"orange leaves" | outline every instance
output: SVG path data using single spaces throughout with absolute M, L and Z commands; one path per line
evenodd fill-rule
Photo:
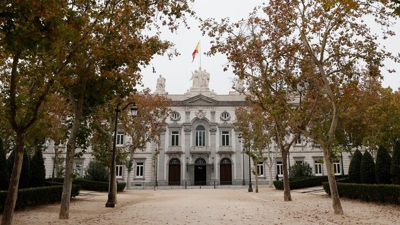
M 356 9 L 359 7 L 359 3 L 357 1 L 351 0 L 321 0 L 321 4 L 325 11 L 329 11 L 333 8 L 339 6 L 339 7 L 347 9 L 347 10 Z
M 262 151 L 266 149 L 269 145 L 273 136 L 274 136 L 274 132 L 272 128 L 273 124 L 271 118 L 264 112 L 262 108 L 254 104 L 253 104 L 248 107 L 241 107 L 237 108 L 235 113 L 237 117 L 236 122 L 234 122 L 234 126 L 243 134 L 243 138 L 245 142 L 243 146 L 244 148 L 251 149 L 255 151 Z
M 171 111 L 168 107 L 171 100 L 161 95 L 155 95 L 151 94 L 149 89 L 145 89 L 142 93 L 138 93 L 131 97 L 128 101 L 135 102 L 138 108 L 138 115 L 136 118 L 132 119 L 127 115 L 124 116 L 123 123 L 125 131 L 132 137 L 132 146 L 131 150 L 144 147 L 146 143 L 155 142 L 160 142 L 159 137 L 161 133 L 166 120 Z

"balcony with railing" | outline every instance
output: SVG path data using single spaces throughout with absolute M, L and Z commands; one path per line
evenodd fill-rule
M 232 146 L 221 146 L 217 149 L 217 153 L 222 154 L 226 154 L 226 153 L 230 154 L 234 153 L 233 148 Z
M 181 146 L 168 146 L 166 153 L 167 154 L 183 154 L 183 151 Z
M 192 146 L 190 150 L 190 153 L 203 153 L 207 154 L 211 153 L 211 150 L 209 146 Z

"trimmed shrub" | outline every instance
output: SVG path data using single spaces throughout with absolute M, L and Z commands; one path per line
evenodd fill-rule
M 103 182 L 95 181 L 84 179 L 75 179 L 72 184 L 76 184 L 80 185 L 82 190 L 89 190 L 103 192 L 107 192 L 109 188 L 109 183 L 107 182 Z M 120 192 L 124 190 L 126 185 L 126 183 L 124 182 L 117 182 L 117 192 Z
M 90 190 L 103 192 L 107 192 L 109 187 L 109 183 L 107 182 L 92 181 L 92 180 L 78 178 L 73 181 L 73 185 L 74 184 L 80 185 L 81 189 L 84 190 Z M 120 192 L 124 190 L 126 185 L 126 183 L 124 182 L 117 182 L 117 191 Z M 53 183 L 53 184 L 56 183 L 62 184 L 64 180 L 64 178 L 55 178 Z M 48 183 L 49 183 L 51 179 L 48 179 Z
M 50 182 L 54 183 L 52 182 L 63 184 L 64 180 L 64 178 L 62 177 L 55 177 L 54 179 L 50 178 L 45 180 L 48 182 L 52 181 Z
M 24 151 L 23 158 L 23 160 L 21 172 L 19 183 L 19 189 L 25 188 L 29 188 L 30 186 L 30 159 L 26 151 Z
M 283 181 L 279 181 L 275 180 L 274 182 L 273 180 L 273 184 L 275 188 L 275 189 L 282 190 L 284 190 Z
M 352 158 L 350 162 L 348 176 L 349 174 L 349 182 L 352 183 L 361 183 L 360 170 L 362 157 L 362 153 L 357 149 L 354 153 Z
M 45 186 L 45 179 L 46 173 L 43 156 L 41 149 L 38 149 L 32 159 L 30 163 L 30 186 L 33 187 L 40 187 Z
M 360 168 L 361 182 L 365 184 L 374 184 L 376 183 L 376 179 L 375 164 L 371 154 L 367 151 L 366 150 L 362 157 L 361 166 Z
M 400 184 L 400 142 L 398 141 L 396 141 L 393 150 L 393 154 L 391 166 L 391 173 L 392 183 L 395 184 Z
M 10 179 L 7 164 L 6 152 L 3 148 L 2 139 L 0 139 L 0 190 L 8 190 L 9 182 Z
M 40 187 L 34 188 L 20 189 L 18 192 L 18 197 L 16 203 L 15 210 L 22 209 L 29 206 L 34 206 L 56 202 L 60 202 L 63 188 L 62 184 L 56 186 Z M 3 212 L 5 203 L 7 196 L 7 191 L 0 191 L 0 212 Z M 71 196 L 72 197 L 79 195 L 80 187 L 79 185 L 72 185 Z
M 319 186 L 324 182 L 328 180 L 327 176 L 316 176 L 312 177 L 304 177 L 303 179 L 294 181 L 290 181 L 289 185 L 291 190 L 299 189 L 308 187 L 312 187 Z M 283 190 L 284 189 L 283 185 L 283 181 L 273 181 L 275 188 L 279 190 Z
M 400 196 L 400 185 L 381 185 L 383 184 L 378 185 L 374 184 L 375 185 L 369 184 L 354 184 L 337 182 L 337 186 L 340 197 L 344 197 L 352 199 L 358 199 L 363 201 L 372 202 L 378 202 L 396 204 L 400 204 L 400 198 L 397 196 Z M 323 186 L 326 193 L 330 194 L 329 186 L 329 182 L 323 182 Z
M 25 152 L 24 150 L 22 167 L 19 181 L 19 185 L 18 187 L 19 189 L 31 187 L 29 186 L 30 178 L 30 160 L 28 155 L 26 151 Z M 15 154 L 15 150 L 13 150 L 7 160 L 7 164 L 9 173 L 10 178 L 11 176 L 12 170 L 13 170 Z
M 295 165 L 291 166 L 289 170 L 290 178 L 291 179 L 295 180 L 296 179 L 304 177 L 308 177 L 312 175 L 312 169 L 310 165 L 306 162 L 302 162 L 304 163 L 296 163 Z
M 376 179 L 378 184 L 391 184 L 390 170 L 391 164 L 391 158 L 385 147 L 381 146 L 379 146 L 379 148 L 377 152 L 376 163 L 375 167 L 376 175 Z
M 90 161 L 90 162 L 86 171 L 85 178 L 91 180 L 95 181 L 99 181 L 108 182 L 108 177 L 109 177 L 107 169 L 98 162 L 96 161 Z

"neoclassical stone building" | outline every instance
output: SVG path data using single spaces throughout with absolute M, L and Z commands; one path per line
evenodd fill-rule
M 162 185 L 201 185 L 224 184 L 228 185 L 241 183 L 243 178 L 242 152 L 240 143 L 238 141 L 238 133 L 233 128 L 232 123 L 235 119 L 235 110 L 237 106 L 246 106 L 245 97 L 237 92 L 232 92 L 226 95 L 219 95 L 209 89 L 208 83 L 210 79 L 210 75 L 204 70 L 199 69 L 192 74 L 193 85 L 187 92 L 181 95 L 166 95 L 173 100 L 171 108 L 173 112 L 168 119 L 164 131 L 161 136 L 161 143 L 156 165 L 157 167 L 157 184 Z M 135 152 L 134 157 L 135 161 L 144 158 L 142 152 Z M 162 90 L 157 89 L 154 93 L 161 94 L 167 94 Z M 134 185 L 140 184 L 140 181 L 133 178 Z
M 217 94 L 209 89 L 210 75 L 205 70 L 199 69 L 192 73 L 192 86 L 186 93 L 178 95 L 171 95 L 165 92 L 165 78 L 159 77 L 154 94 L 167 95 L 172 101 L 171 109 L 173 112 L 168 118 L 161 137 L 161 143 L 159 147 L 154 143 L 148 143 L 147 148 L 135 151 L 133 155 L 133 169 L 130 178 L 131 187 L 160 185 L 159 186 L 227 185 L 237 185 L 248 184 L 249 178 L 249 157 L 243 153 L 239 136 L 239 132 L 234 129 L 233 123 L 236 119 L 235 108 L 241 106 L 246 106 L 245 96 L 236 91 L 232 91 L 227 94 Z M 290 150 L 289 159 L 289 165 L 301 162 L 308 162 L 312 168 L 315 175 L 324 175 L 326 170 L 323 161 L 323 154 L 321 150 L 300 138 Z M 268 175 L 270 169 L 274 178 L 282 176 L 282 160 L 274 145 L 270 149 L 270 153 L 265 153 L 269 160 L 258 163 L 257 168 L 260 184 L 267 184 L 271 181 Z M 343 154 L 334 165 L 336 175 L 347 174 L 348 167 L 350 159 L 348 154 Z M 75 160 L 75 167 L 77 174 L 84 175 L 84 170 L 92 158 L 90 150 L 81 158 Z M 46 159 L 47 177 L 52 177 L 54 153 L 54 147 L 51 143 L 44 156 Z M 127 168 L 123 165 L 117 165 L 117 180 L 127 181 Z M 129 142 L 130 137 L 125 137 L 123 131 L 118 131 L 117 146 L 122 147 Z M 240 90 L 243 83 L 239 81 L 236 85 L 236 90 Z M 59 151 L 65 153 L 64 145 L 59 145 Z M 254 183 L 255 177 L 252 173 L 252 182 Z

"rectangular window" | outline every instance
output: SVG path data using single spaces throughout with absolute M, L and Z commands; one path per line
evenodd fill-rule
M 321 163 L 317 161 L 315 161 L 314 168 L 315 175 L 320 176 L 324 175 L 323 174 L 322 167 L 322 163 Z
M 297 137 L 295 141 L 295 145 L 301 145 L 302 143 L 301 135 Z
M 276 169 L 278 177 L 279 176 L 283 176 L 283 171 L 282 162 L 277 162 L 276 164 L 277 168 Z
M 334 171 L 335 175 L 341 175 L 341 166 L 339 161 L 337 161 L 333 163 Z
M 203 130 L 197 130 L 196 133 L 196 146 L 205 146 L 205 131 Z
M 171 134 L 172 139 L 171 142 L 171 146 L 179 146 L 179 131 L 172 131 Z
M 116 165 L 116 178 L 122 178 L 122 176 L 123 166 L 121 165 Z
M 229 140 L 230 132 L 228 131 L 222 131 L 221 137 L 222 141 L 222 146 L 229 146 L 230 144 L 229 145 Z
M 263 177 L 264 175 L 264 163 L 262 162 L 260 162 L 257 164 L 257 168 L 258 176 Z
M 79 176 L 77 177 L 82 177 L 83 173 L 82 166 L 83 168 L 83 162 L 74 162 L 73 171 L 74 169 L 74 175 Z
M 120 131 L 117 132 L 116 145 L 123 145 L 124 143 L 124 132 Z
M 352 145 L 353 141 L 353 139 L 352 134 L 348 134 L 349 145 Z
M 143 178 L 144 174 L 144 164 L 142 163 L 137 163 L 136 166 L 136 178 Z

